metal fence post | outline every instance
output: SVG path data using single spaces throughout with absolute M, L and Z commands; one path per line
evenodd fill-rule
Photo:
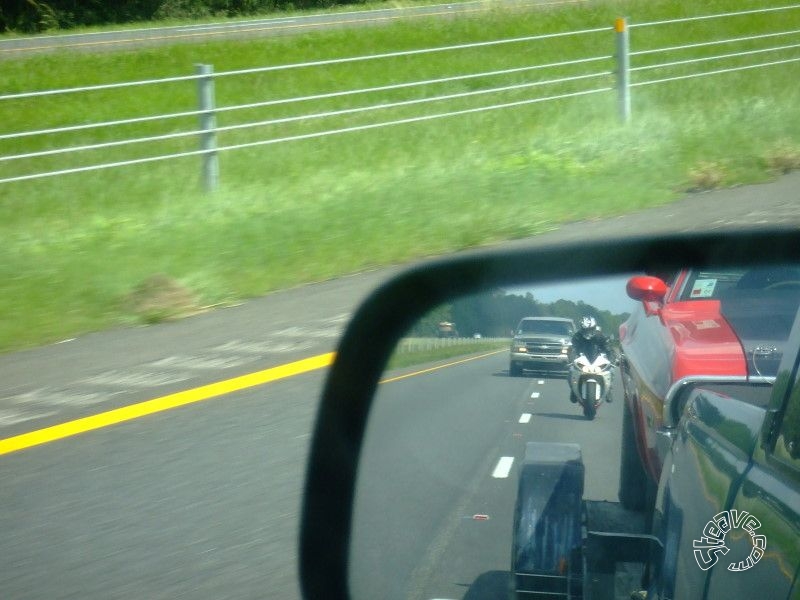
M 615 22 L 616 42 L 617 76 L 618 102 L 619 106 L 620 117 L 623 122 L 629 122 L 631 114 L 630 81 L 630 57 L 628 24 L 626 18 L 617 18 Z
M 196 74 L 205 76 L 198 79 L 198 96 L 200 115 L 200 149 L 205 152 L 202 155 L 202 178 L 205 191 L 209 192 L 217 189 L 219 180 L 219 170 L 216 137 L 215 93 L 214 88 L 213 65 L 196 64 Z

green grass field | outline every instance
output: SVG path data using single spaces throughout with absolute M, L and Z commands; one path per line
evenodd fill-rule
M 200 191 L 198 157 L 0 186 L 0 351 L 51 342 L 96 330 L 168 317 L 169 307 L 138 315 L 129 298 L 141 283 L 157 273 L 167 275 L 189 291 L 178 307 L 183 310 L 239 300 L 289 286 L 547 231 L 565 221 L 609 216 L 672 201 L 688 189 L 763 181 L 800 162 L 800 62 L 633 89 L 633 120 L 625 126 L 618 121 L 615 95 L 610 93 L 221 153 L 221 189 L 210 195 Z M 386 26 L 325 31 L 271 38 L 208 42 L 119 51 L 64 51 L 2 61 L 2 94 L 192 74 L 195 62 L 213 64 L 216 72 L 610 26 L 616 16 L 627 15 L 633 23 L 770 6 L 768 1 L 717 0 L 706 2 L 642 0 L 592 3 L 544 10 L 490 8 L 470 16 L 399 21 Z M 217 105 L 223 106 L 612 54 L 615 40 L 610 32 L 527 43 L 217 79 Z M 195 83 L 184 83 L 0 102 L 0 134 L 195 109 Z M 223 146 L 614 85 L 612 77 L 376 112 L 220 133 L 219 144 Z M 615 68 L 611 60 L 591 67 L 572 67 L 226 113 L 217 116 L 220 126 L 454 93 Z M 800 9 L 781 13 L 633 29 L 633 50 L 799 28 Z M 196 140 L 188 139 L 23 161 L 0 162 L 0 177 L 196 149 Z M 0 156 L 193 128 L 196 118 L 58 135 L 0 141 Z M 664 55 L 634 57 L 634 66 L 796 42 L 796 36 Z M 633 76 L 637 80 L 799 56 L 796 49 Z

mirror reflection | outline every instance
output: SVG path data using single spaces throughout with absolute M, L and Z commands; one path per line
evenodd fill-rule
M 767 426 L 768 406 L 794 385 L 782 368 L 797 356 L 800 333 L 795 325 L 800 299 L 800 268 L 792 265 L 754 269 L 688 269 L 539 285 L 535 283 L 455 299 L 422 317 L 398 344 L 377 392 L 360 461 L 351 550 L 351 589 L 354 598 L 445 599 L 578 597 L 625 598 L 654 586 L 667 597 L 691 596 L 691 589 L 702 589 L 708 571 L 692 549 L 710 519 L 731 505 L 758 517 L 760 531 L 723 539 L 728 551 L 710 584 L 741 591 L 781 577 L 788 594 L 797 565 L 796 540 L 800 516 L 779 513 L 770 488 L 743 491 L 747 460 L 755 460 L 756 441 Z M 800 466 L 792 416 L 784 421 L 767 456 Z M 760 570 L 761 582 L 745 576 L 731 581 L 730 559 Z M 760 552 L 758 534 L 771 541 L 770 553 Z M 778 568 L 782 560 L 795 565 L 789 569 Z M 706 548 L 703 560 L 718 557 Z M 787 415 L 799 413 L 790 402 Z

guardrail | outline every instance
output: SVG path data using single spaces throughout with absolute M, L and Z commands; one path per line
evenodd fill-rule
M 197 118 L 201 126 L 178 131 L 0 155 L 0 164 L 27 164 L 48 157 L 192 138 L 199 139 L 199 149 L 86 164 L 78 166 L 0 176 L 0 184 L 53 177 L 196 156 L 201 159 L 204 186 L 208 191 L 217 188 L 219 180 L 218 153 L 459 116 L 616 91 L 621 120 L 631 119 L 631 92 L 634 88 L 714 75 L 800 62 L 800 54 L 785 55 L 800 48 L 800 41 L 708 56 L 685 57 L 687 51 L 712 47 L 800 37 L 800 30 L 775 31 L 726 39 L 711 39 L 676 46 L 631 50 L 630 31 L 639 28 L 679 26 L 691 22 L 738 18 L 756 14 L 773 14 L 800 9 L 799 4 L 786 6 L 637 24 L 618 18 L 613 26 L 457 45 L 247 69 L 215 73 L 211 65 L 196 65 L 196 74 L 156 79 L 0 95 L 1 102 L 187 82 L 197 82 L 198 109 L 107 121 L 85 123 L 0 134 L 0 141 L 58 135 L 147 123 L 166 122 Z M 617 39 L 615 55 L 605 53 L 544 64 L 536 64 L 484 72 L 446 75 L 438 78 L 399 82 L 360 89 L 341 90 L 294 97 L 262 100 L 240 105 L 215 106 L 215 81 L 225 78 L 389 59 L 488 47 L 558 40 L 578 36 L 597 36 L 602 43 L 612 31 Z M 221 126 L 217 125 L 217 116 L 240 111 L 306 103 L 311 101 L 358 96 L 524 73 L 539 73 L 573 67 L 595 67 L 585 72 L 478 89 L 283 117 L 275 117 Z M 325 128 L 321 130 L 220 145 L 218 134 L 302 122 L 323 121 L 351 115 L 372 113 L 405 107 L 414 107 L 462 99 L 501 95 L 509 92 L 536 89 L 553 90 L 540 96 L 511 101 L 498 100 L 490 104 L 356 125 Z M 670 70 L 699 66 L 708 63 L 721 63 L 720 68 L 669 75 Z M 724 66 L 725 61 L 774 55 L 772 59 L 740 65 Z M 676 54 L 684 57 L 658 63 L 640 64 L 650 57 Z M 558 92 L 558 86 L 574 82 L 592 84 L 582 88 Z M 649 78 L 640 75 L 660 71 L 666 74 Z

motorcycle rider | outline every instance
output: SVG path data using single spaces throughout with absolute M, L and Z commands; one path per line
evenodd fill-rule
M 594 361 L 599 354 L 604 354 L 612 363 L 615 362 L 613 349 L 612 349 L 608 338 L 605 336 L 597 325 L 596 320 L 590 316 L 583 316 L 580 321 L 579 328 L 573 336 L 571 340 L 572 344 L 570 352 L 570 362 L 582 354 L 587 357 L 590 361 Z M 570 401 L 575 404 L 578 400 L 570 387 Z M 609 393 L 606 397 L 606 402 L 611 402 L 613 394 Z

